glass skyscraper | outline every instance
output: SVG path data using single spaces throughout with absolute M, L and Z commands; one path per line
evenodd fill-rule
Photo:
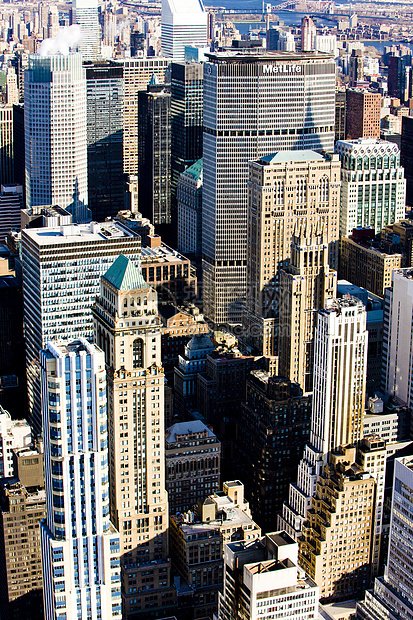
M 109 514 L 109 483 L 105 360 L 103 351 L 83 338 L 66 345 L 48 343 L 48 348 L 41 353 L 44 436 L 44 461 L 47 513 L 47 519 L 41 523 L 42 555 L 44 586 L 45 620 L 91 619 L 100 620 L 121 619 L 120 562 L 119 534 L 111 524 Z
M 209 55 L 209 61 L 204 64 L 204 138 L 203 142 L 204 176 L 202 213 L 204 233 L 203 241 L 204 309 L 206 316 L 216 325 L 240 321 L 246 293 L 248 162 L 281 150 L 321 149 L 332 152 L 334 144 L 335 104 L 335 65 L 331 56 L 323 53 L 265 52 L 261 53 L 225 52 Z

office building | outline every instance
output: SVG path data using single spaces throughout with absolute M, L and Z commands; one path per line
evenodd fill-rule
M 314 38 L 316 35 L 316 26 L 312 18 L 308 16 L 304 16 L 301 22 L 301 51 L 305 52 L 314 50 Z
M 225 545 L 231 541 L 252 541 L 261 537 L 261 529 L 252 519 L 248 503 L 244 498 L 244 491 L 242 483 L 236 480 L 223 483 L 223 491 L 218 491 L 199 501 L 194 511 L 171 517 L 171 553 L 174 567 L 182 580 L 178 590 L 193 592 L 190 601 L 190 618 L 208 618 L 212 620 L 218 609 L 218 594 L 222 589 Z
M 203 162 L 201 158 L 182 172 L 178 180 L 176 190 L 177 212 L 177 244 L 178 250 L 191 255 L 196 259 L 201 259 L 202 253 L 202 196 L 203 174 Z
M 174 372 L 179 360 L 180 355 L 184 355 L 186 345 L 188 344 L 195 335 L 201 335 L 209 333 L 209 328 L 207 323 L 197 307 L 192 304 L 188 304 L 183 306 L 179 306 L 172 304 L 162 304 L 159 311 L 161 320 L 163 324 L 162 329 L 161 347 L 162 349 L 162 359 L 166 377 L 171 380 Z M 187 410 L 183 418 L 187 418 Z
M 0 185 L 0 243 L 4 243 L 7 234 L 12 230 L 20 230 L 21 226 L 21 210 L 23 207 L 23 187 L 20 185 Z
M 391 287 L 391 279 L 393 270 L 401 268 L 404 262 L 402 254 L 397 253 L 393 254 L 387 254 L 376 247 L 370 247 L 361 240 L 357 239 L 356 235 L 348 237 L 342 237 L 340 241 L 341 250 L 340 259 L 340 276 L 355 285 L 366 289 L 375 295 L 380 297 L 384 297 L 386 288 Z
M 41 532 L 45 620 L 62 620 L 66 618 L 102 617 L 104 613 L 108 619 L 120 619 L 122 615 L 120 586 L 119 535 L 110 521 L 109 506 L 108 438 L 105 360 L 104 353 L 96 346 L 82 338 L 67 345 L 49 343 L 47 349 L 41 352 L 44 443 L 44 459 L 47 517 L 41 524 Z
M 413 401 L 413 397 L 411 381 L 412 356 L 411 345 L 411 331 L 410 327 L 413 314 L 413 273 L 410 267 L 392 271 L 392 286 L 386 290 L 385 303 L 383 346 L 382 389 L 411 408 Z
M 26 169 L 26 206 L 47 205 L 57 205 L 68 210 L 72 213 L 74 221 L 87 221 L 89 217 L 87 179 L 87 124 L 86 101 L 86 82 L 81 55 L 71 53 L 65 56 L 61 54 L 48 56 L 33 55 L 29 56 L 29 67 L 25 75 L 25 147 Z
M 125 59 L 123 62 L 124 79 L 123 120 L 124 140 L 123 145 L 124 173 L 131 177 L 138 176 L 138 93 L 141 91 L 146 91 L 148 84 L 154 75 L 159 84 L 165 83 L 165 75 L 169 62 L 166 58 L 158 57 L 135 57 Z
M 161 19 L 162 37 L 162 55 L 174 62 L 183 62 L 185 59 L 185 46 L 195 46 L 203 48 L 207 47 L 207 21 L 208 15 L 205 10 L 203 5 L 202 0 L 162 0 L 162 15 Z
M 138 191 L 139 208 L 143 215 L 153 223 L 161 233 L 167 232 L 171 223 L 171 96 L 169 87 L 156 84 L 156 80 L 152 80 L 145 92 L 139 92 L 138 98 L 139 116 L 138 148 L 139 158 Z
M 380 138 L 381 102 L 381 95 L 377 92 L 373 92 L 360 88 L 349 88 L 346 92 L 346 140 L 356 140 L 360 138 Z
M 402 104 L 406 102 L 411 98 L 413 85 L 412 80 L 412 76 L 411 57 L 405 56 L 396 56 L 391 54 L 388 59 L 388 96 L 398 98 Z
M 311 505 L 311 499 L 315 491 L 317 480 L 331 452 L 342 445 L 354 444 L 362 437 L 366 378 L 367 348 L 366 311 L 362 302 L 350 296 L 342 299 L 328 300 L 326 308 L 319 311 L 314 339 L 314 379 L 310 441 L 305 447 L 298 469 L 297 482 L 290 485 L 288 501 L 284 504 L 282 515 L 279 519 L 279 525 L 296 539 L 300 534 L 303 522 Z
M 166 485 L 169 501 L 169 513 L 173 515 L 186 512 L 194 507 L 198 501 L 220 489 L 220 467 L 221 445 L 214 432 L 199 420 L 190 420 L 186 422 L 177 422 L 167 429 L 165 433 Z
M 335 65 L 331 57 L 321 53 L 259 52 L 255 48 L 254 52 L 225 52 L 209 55 L 204 67 L 204 91 L 203 198 L 202 217 L 204 234 L 203 243 L 204 307 L 205 315 L 215 324 L 240 323 L 246 295 L 247 226 L 248 212 L 248 162 L 284 150 L 322 149 L 328 152 L 333 152 L 335 104 Z
M 242 404 L 241 414 L 237 423 L 237 437 L 234 459 L 239 476 L 243 480 L 254 518 L 265 531 L 271 531 L 276 525 L 277 514 L 281 512 L 283 503 L 288 497 L 288 488 L 291 480 L 295 478 L 298 465 L 305 445 L 310 439 L 311 403 L 311 395 L 304 396 L 299 386 L 280 376 L 274 376 L 266 371 L 251 371 L 246 383 L 246 400 Z
M 88 179 L 88 205 L 94 221 L 103 221 L 108 217 L 114 217 L 123 207 L 125 198 L 123 174 L 123 68 L 121 64 L 112 62 L 107 62 L 86 66 L 87 110 L 87 157 Z
M 99 4 L 98 0 L 73 0 L 72 5 L 72 24 L 76 24 L 80 26 L 81 37 L 77 46 L 77 50 L 82 56 L 83 60 L 95 60 L 100 56 L 101 48 L 101 33 L 99 21 Z
M 194 164 L 202 157 L 203 139 L 203 64 L 194 62 L 188 63 L 178 63 L 174 62 L 171 66 L 171 197 L 172 219 L 179 232 L 179 215 L 177 205 L 177 187 L 181 173 Z
M 291 256 L 291 243 L 296 225 L 308 223 L 309 227 L 319 224 L 323 230 L 328 247 L 326 259 L 331 268 L 338 268 L 339 209 L 340 185 L 340 163 L 337 155 L 323 155 L 312 150 L 279 152 L 249 164 L 247 238 L 247 295 L 243 316 L 244 340 L 259 353 L 273 356 L 278 350 L 279 290 L 280 269 L 285 267 Z M 310 186 L 315 187 L 317 191 L 310 191 Z
M 0 184 L 10 184 L 14 182 L 14 143 L 13 120 L 13 105 L 3 104 L 0 107 Z
M 346 136 L 345 124 L 346 122 L 346 90 L 337 90 L 336 93 L 335 120 L 335 140 L 345 140 Z
M 305 393 L 311 392 L 313 385 L 313 341 L 317 311 L 325 307 L 327 298 L 336 298 L 337 272 L 330 269 L 328 264 L 329 254 L 329 247 L 321 225 L 304 225 L 297 228 L 292 237 L 290 262 L 280 271 L 279 302 L 279 370 L 280 374 L 299 384 Z
M 43 620 L 43 581 L 41 555 L 40 522 L 46 518 L 46 496 L 44 488 L 43 457 L 41 446 L 29 447 L 14 450 L 17 467 L 13 477 L 3 480 L 0 484 L 0 609 L 1 617 L 7 620 Z
M 356 451 L 354 447 L 347 447 L 330 454 L 329 462 L 318 478 L 315 492 L 302 529 L 302 535 L 299 542 L 299 564 L 318 586 L 321 602 L 326 603 L 357 598 L 369 587 L 371 576 L 371 552 L 374 527 L 374 504 L 376 485 L 373 476 L 355 463 Z
M 100 224 L 95 223 L 51 228 L 23 229 L 21 245 L 24 289 L 24 318 L 26 345 L 26 362 L 31 422 L 37 432 L 41 431 L 39 367 L 39 351 L 44 348 L 49 340 L 72 340 L 82 336 L 89 339 L 93 334 L 91 308 L 99 291 L 100 279 L 120 253 L 130 256 L 132 260 L 139 262 L 141 253 L 141 238 L 118 222 L 109 222 Z
M 242 615 L 247 620 L 269 615 L 275 620 L 288 617 L 294 620 L 317 618 L 319 593 L 316 584 L 304 574 L 297 563 L 298 549 L 297 545 L 285 531 L 270 533 L 256 541 L 232 542 L 227 544 L 224 551 L 224 579 L 223 592 L 219 595 L 218 620 L 228 620 Z
M 184 354 L 178 355 L 178 363 L 174 368 L 174 408 L 176 415 L 181 417 L 191 415 L 193 411 L 197 411 L 197 380 L 198 374 L 206 371 L 206 365 L 207 355 L 212 353 L 215 347 L 210 337 L 205 334 L 195 334 L 185 346 Z
M 412 499 L 413 495 L 413 457 L 408 456 L 395 459 L 388 553 L 384 576 L 375 579 L 374 590 L 366 592 L 364 601 L 357 603 L 357 620 L 383 620 L 390 619 L 411 620 L 412 614 L 413 580 L 412 581 L 413 569 L 411 547 L 413 515 Z
M 174 600 L 174 591 L 170 584 L 170 562 L 168 556 L 168 502 L 165 484 L 164 389 L 164 375 L 161 360 L 161 326 L 157 306 L 157 294 L 144 280 L 140 269 L 126 256 L 120 255 L 102 278 L 99 297 L 93 309 L 95 342 L 105 351 L 108 374 L 108 407 L 110 504 L 111 518 L 119 532 L 122 575 L 123 618 L 133 618 L 142 613 L 148 613 L 148 608 L 155 607 L 166 615 Z
M 350 88 L 356 87 L 358 83 L 363 82 L 364 80 L 364 57 L 363 50 L 359 49 L 353 49 L 349 58 L 349 84 Z
M 405 204 L 406 182 L 404 175 L 404 170 L 400 165 L 400 151 L 395 143 L 374 139 L 360 139 L 356 140 L 338 141 L 336 145 L 336 151 L 339 155 L 342 167 L 341 178 L 340 234 L 347 237 L 352 234 L 354 228 L 372 228 L 377 234 L 386 226 L 405 218 Z
M 401 144 L 401 165 L 404 167 L 407 184 L 406 191 L 406 204 L 411 207 L 413 204 L 413 156 L 411 146 L 413 138 L 413 117 L 403 116 L 402 119 Z
M 0 405 L 0 478 L 9 478 L 16 475 L 15 464 L 13 458 L 13 450 L 30 445 L 31 441 L 31 429 L 26 420 L 18 420 L 12 419 L 10 413 Z

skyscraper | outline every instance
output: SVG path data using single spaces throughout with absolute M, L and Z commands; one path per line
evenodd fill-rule
M 353 297 L 327 301 L 326 308 L 318 312 L 317 323 L 314 339 L 314 382 L 310 442 L 306 446 L 298 470 L 297 484 L 290 484 L 289 501 L 284 505 L 282 517 L 279 518 L 279 523 L 294 539 L 299 535 L 314 493 L 318 477 L 327 461 L 329 453 L 339 447 L 355 443 L 362 437 L 364 408 L 367 355 L 366 311 L 362 302 Z
M 412 616 L 413 584 L 413 558 L 411 550 L 411 543 L 413 536 L 413 456 L 409 456 L 395 459 L 388 555 L 384 576 L 376 578 L 373 591 L 367 591 L 363 602 L 357 603 L 357 620 L 385 620 L 390 619 L 411 620 Z
M 73 215 L 74 221 L 84 221 L 88 220 L 87 154 L 86 80 L 81 55 L 71 53 L 67 55 L 58 54 L 49 56 L 33 55 L 29 56 L 29 67 L 25 75 L 25 146 L 26 168 L 26 201 L 27 207 L 39 205 L 58 205 L 70 211 Z
M 348 88 L 346 91 L 346 108 L 345 112 L 346 116 L 345 124 L 346 136 L 346 140 L 356 140 L 360 138 L 380 138 L 381 106 L 381 97 L 380 93 L 361 88 Z
M 138 149 L 139 157 L 138 193 L 139 199 L 139 208 L 143 215 L 149 218 L 153 225 L 158 225 L 159 233 L 163 235 L 168 232 L 169 226 L 165 229 L 165 225 L 171 225 L 171 197 L 170 193 L 171 171 L 171 119 L 170 112 L 171 96 L 169 88 L 162 84 L 157 84 L 154 78 L 148 86 L 146 92 L 139 92 L 138 99 L 139 117 Z
M 141 271 L 125 255 L 120 255 L 101 279 L 100 295 L 93 310 L 95 339 L 105 352 L 108 371 L 108 403 L 111 518 L 120 533 L 120 546 L 122 573 L 123 618 L 134 617 L 151 607 L 166 610 L 174 601 L 174 591 L 170 584 L 170 563 L 168 557 L 168 504 L 165 481 L 164 404 L 164 375 L 161 360 L 161 323 L 157 309 L 157 294 L 144 280 Z
M 393 270 L 391 287 L 386 289 L 383 338 L 382 390 L 396 397 L 410 407 L 413 403 L 413 388 L 411 378 L 411 374 L 413 366 L 412 337 L 411 328 L 413 313 L 413 270 L 409 268 Z
M 14 152 L 13 119 L 13 105 L 3 104 L 0 107 L 0 184 L 11 184 L 14 180 Z
M 94 221 L 103 221 L 108 217 L 114 217 L 124 207 L 123 147 L 123 67 L 120 63 L 110 62 L 104 62 L 86 66 L 87 102 L 87 157 L 88 179 L 88 203 Z
M 203 137 L 203 64 L 192 62 L 187 64 L 174 62 L 171 66 L 171 202 L 172 218 L 175 229 L 179 226 L 177 214 L 177 186 L 180 174 L 202 157 Z
M 72 24 L 76 24 L 80 26 L 81 36 L 77 49 L 84 60 L 95 60 L 99 57 L 101 49 L 101 33 L 99 21 L 99 5 L 98 0 L 73 0 L 72 5 Z
M 205 12 L 202 0 L 162 0 L 162 16 L 161 20 L 162 32 L 162 55 L 168 58 L 172 58 L 174 62 L 181 62 L 185 60 L 185 46 L 193 46 L 206 47 L 207 43 L 207 22 L 208 14 Z
M 248 200 L 247 263 L 247 291 L 245 307 L 243 314 L 244 339 L 258 354 L 275 355 L 278 351 L 278 329 L 280 293 L 279 285 L 280 269 L 285 267 L 291 255 L 291 243 L 295 227 L 306 224 L 310 227 L 321 225 L 329 249 L 325 257 L 330 268 L 338 269 L 340 166 L 338 154 L 323 155 L 314 151 L 303 150 L 279 152 L 249 163 Z
M 310 16 L 304 16 L 301 22 L 301 52 L 310 51 L 314 49 L 314 38 L 316 35 L 316 26 L 313 20 Z
M 371 227 L 377 234 L 386 226 L 405 218 L 405 209 L 406 181 L 404 177 L 404 170 L 400 165 L 400 151 L 396 144 L 387 141 L 370 138 L 361 138 L 357 140 L 336 141 L 336 151 L 339 155 L 342 166 L 341 175 L 340 232 L 342 236 L 348 236 L 352 234 L 354 228 L 361 227 Z
M 311 392 L 313 385 L 313 342 L 318 310 L 324 308 L 327 299 L 336 297 L 337 272 L 330 269 L 328 263 L 328 244 L 320 226 L 314 227 L 308 226 L 296 231 L 292 238 L 291 249 L 291 258 L 289 262 L 280 272 L 279 329 L 279 371 L 281 375 L 288 377 L 291 381 L 300 385 L 304 392 Z
M 22 252 L 24 295 L 24 317 L 29 405 L 31 421 L 38 433 L 41 429 L 39 367 L 39 351 L 44 348 L 49 340 L 71 340 L 81 337 L 90 338 L 93 333 L 91 308 L 99 291 L 100 278 L 121 252 L 129 256 L 136 262 L 140 261 L 141 239 L 136 233 L 116 222 L 109 222 L 100 224 L 64 226 L 60 228 L 26 229 L 22 232 Z
M 204 66 L 204 135 L 203 154 L 204 178 L 202 215 L 204 232 L 203 242 L 204 296 L 205 315 L 215 324 L 240 321 L 246 290 L 248 162 L 281 150 L 321 149 L 332 152 L 334 143 L 335 95 L 335 64 L 330 56 L 316 53 L 269 52 L 260 54 L 242 51 L 211 54 Z
M 103 351 L 82 338 L 67 345 L 49 343 L 47 349 L 41 352 L 44 435 L 45 452 L 44 458 L 47 518 L 41 525 L 44 600 L 45 620 L 62 620 L 66 618 L 106 618 L 111 620 L 122 618 L 120 582 L 119 535 L 110 521 L 105 361 Z

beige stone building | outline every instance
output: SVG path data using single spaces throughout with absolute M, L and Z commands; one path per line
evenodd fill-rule
M 165 486 L 164 417 L 164 376 L 161 358 L 161 323 L 158 313 L 156 291 L 146 284 L 141 273 L 128 258 L 121 254 L 102 279 L 100 296 L 93 310 L 95 338 L 105 353 L 107 366 L 110 491 L 110 512 L 112 521 L 119 532 L 122 576 L 123 618 L 129 618 L 153 607 L 165 611 L 165 616 L 174 600 L 174 589 L 170 587 L 170 563 L 168 557 L 168 504 Z
M 342 237 L 340 242 L 341 244 L 340 267 L 341 276 L 355 285 L 365 288 L 372 293 L 384 298 L 385 289 L 391 286 L 392 270 L 402 268 L 404 260 L 402 254 L 387 254 L 377 249 L 369 247 L 355 241 L 348 237 Z
M 369 587 L 371 578 L 371 550 L 374 527 L 374 515 L 376 483 L 372 475 L 355 464 L 356 452 L 354 447 L 348 446 L 332 453 L 328 463 L 317 481 L 316 490 L 302 530 L 302 536 L 299 542 L 299 563 L 309 576 L 319 586 L 321 602 L 329 602 L 352 599 L 358 597 Z
M 292 237 L 297 224 L 322 225 L 328 247 L 328 263 L 331 268 L 337 268 L 338 256 L 340 182 L 340 164 L 337 155 L 322 155 L 316 152 L 306 150 L 279 152 L 249 164 L 248 201 L 247 293 L 244 317 L 244 340 L 261 354 L 274 355 L 277 348 L 276 326 L 278 321 L 279 289 L 279 271 L 289 261 Z
M 320 226 L 309 226 L 309 230 L 305 225 L 293 235 L 291 247 L 291 258 L 286 267 L 280 270 L 279 338 L 279 368 L 280 374 L 299 384 L 306 393 L 312 391 L 313 383 L 313 360 L 314 356 L 313 345 L 314 333 L 317 311 L 325 307 L 326 299 L 335 297 L 337 286 L 337 272 L 331 269 L 328 264 L 328 245 Z
M 25 447 L 15 451 L 17 477 L 3 480 L 0 491 L 0 500 L 1 504 L 0 521 L 0 616 L 11 620 L 40 620 L 43 616 L 43 582 L 40 531 L 39 522 L 46 517 L 46 497 L 44 487 L 43 464 L 43 455 L 39 448 Z

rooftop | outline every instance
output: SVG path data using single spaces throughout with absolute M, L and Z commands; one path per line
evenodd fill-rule
M 86 224 L 77 224 L 65 225 L 53 228 L 42 228 L 24 229 L 23 235 L 28 237 L 39 246 L 61 245 L 76 244 L 83 242 L 115 241 L 121 238 L 132 238 L 137 237 L 136 233 L 116 221 L 100 223 L 93 222 Z
M 182 422 L 173 424 L 168 430 L 167 428 L 165 439 L 167 443 L 172 443 L 178 440 L 177 437 L 199 433 L 203 433 L 207 432 L 207 437 L 215 437 L 215 435 L 204 423 L 199 420 L 193 420 L 186 422 Z
M 323 161 L 327 159 L 327 157 L 315 151 L 309 150 L 295 151 L 291 150 L 287 150 L 274 153 L 260 158 L 260 163 L 269 164 L 277 163 L 281 163 L 315 161 Z
M 102 277 L 119 291 L 124 291 L 149 288 L 144 279 L 141 272 L 130 259 L 122 254 L 120 254 L 108 270 Z
M 333 60 L 333 56 L 326 53 L 313 51 L 308 52 L 268 51 L 263 48 L 251 48 L 250 53 L 245 49 L 238 51 L 234 51 L 230 50 L 226 51 L 206 54 L 208 61 L 219 63 L 221 62 L 226 64 L 230 62 L 251 63 L 257 63 L 277 60 L 282 61 L 307 61 L 316 60 L 320 61 L 327 60 Z

